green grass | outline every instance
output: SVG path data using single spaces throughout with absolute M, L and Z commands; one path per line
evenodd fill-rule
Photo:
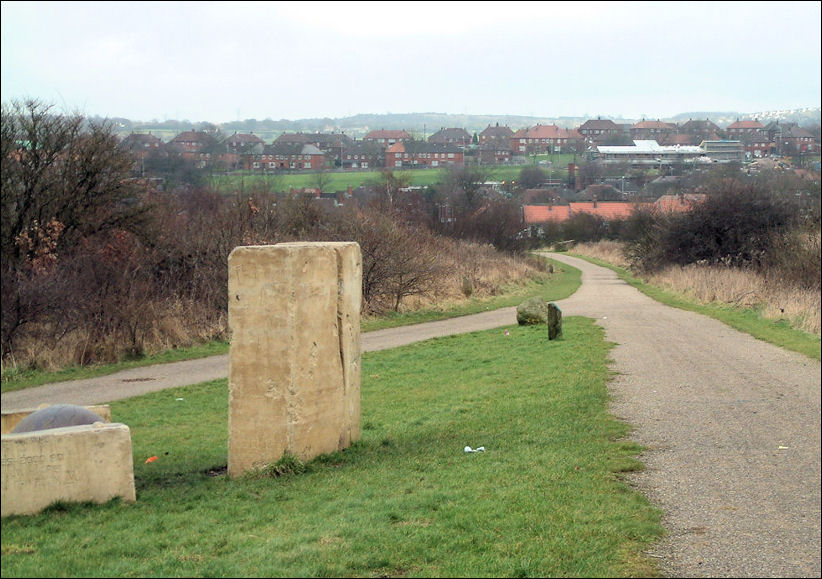
M 362 331 L 369 331 L 458 317 L 506 307 L 516 306 L 531 297 L 539 296 L 548 301 L 556 301 L 570 296 L 581 286 L 581 272 L 577 269 L 557 261 L 546 259 L 554 267 L 554 273 L 531 281 L 523 286 L 514 284 L 501 288 L 501 294 L 490 298 L 472 299 L 461 305 L 445 309 L 432 309 L 410 312 L 392 312 L 373 318 L 364 319 L 361 326 Z
M 302 471 L 277 477 L 226 477 L 228 397 L 226 379 L 111 403 L 113 420 L 128 424 L 132 433 L 137 502 L 131 505 L 116 501 L 103 505 L 61 505 L 34 516 L 2 519 L 2 577 L 44 576 L 135 577 L 351 577 L 396 576 L 443 577 L 620 577 L 657 575 L 652 563 L 642 553 L 661 535 L 660 512 L 621 479 L 620 473 L 638 469 L 641 448 L 625 439 L 629 427 L 608 414 L 609 345 L 601 328 L 588 318 L 568 317 L 562 339 L 549 341 L 544 327 L 512 327 L 430 340 L 397 349 L 365 353 L 362 362 L 362 439 L 351 448 L 302 464 L 290 461 L 280 465 L 281 472 Z M 463 446 L 486 447 L 483 453 L 464 454 Z
M 417 323 L 446 319 L 519 304 L 529 297 L 542 296 L 548 301 L 561 299 L 570 295 L 578 288 L 581 282 L 581 271 L 553 260 L 547 260 L 554 268 L 554 274 L 548 274 L 523 286 L 514 284 L 501 288 L 501 294 L 487 299 L 474 299 L 461 306 L 445 309 L 436 309 L 407 313 L 390 313 L 384 316 L 365 319 L 360 326 L 363 332 Z M 130 368 L 224 354 L 228 354 L 229 342 L 215 341 L 206 344 L 166 351 L 159 354 L 113 364 L 69 367 L 55 372 L 36 369 L 3 368 L 0 386 L 4 393 L 55 382 L 91 378 L 107 375 Z
M 315 187 L 315 176 L 311 173 L 298 173 L 268 176 L 248 172 L 225 175 L 216 175 L 211 178 L 211 185 L 218 191 L 225 193 L 253 191 L 259 183 L 273 183 L 278 190 L 287 191 L 293 188 Z M 356 188 L 361 185 L 380 182 L 380 170 L 369 171 L 345 172 L 340 171 L 329 172 L 327 176 L 329 181 L 324 190 L 329 191 L 344 191 L 349 187 Z M 410 179 L 410 186 L 427 186 L 439 184 L 445 179 L 446 169 L 415 169 L 404 171 L 398 171 L 394 174 L 406 174 Z M 510 167 L 493 167 L 489 169 L 490 179 L 498 181 L 510 181 L 519 179 L 521 167 L 514 166 Z M 555 177 L 559 179 L 559 171 L 555 171 Z
M 599 259 L 577 254 L 568 254 L 615 271 L 622 280 L 659 302 L 681 309 L 698 313 L 714 318 L 736 329 L 759 339 L 791 351 L 797 352 L 817 360 L 822 359 L 822 351 L 820 337 L 791 327 L 787 321 L 776 321 L 763 317 L 758 310 L 746 308 L 737 308 L 712 304 L 698 304 L 677 293 L 648 284 L 635 276 L 628 270 L 611 264 Z

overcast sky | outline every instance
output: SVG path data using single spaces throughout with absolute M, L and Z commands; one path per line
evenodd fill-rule
M 134 2 L 2 2 L 2 102 L 35 96 L 65 111 L 142 121 L 175 119 L 216 123 L 253 118 L 290 119 L 349 116 L 360 113 L 403 113 L 426 112 L 465 114 L 662 118 L 685 112 L 732 111 L 744 113 L 820 106 L 820 2 Z

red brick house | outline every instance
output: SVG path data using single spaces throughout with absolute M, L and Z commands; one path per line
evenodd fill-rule
M 371 131 L 364 136 L 362 140 L 369 142 L 374 142 L 386 147 L 390 146 L 398 142 L 406 142 L 412 140 L 411 134 L 403 130 L 384 130 L 379 130 Z
M 493 127 L 490 125 L 479 134 L 478 138 L 480 145 L 492 142 L 503 142 L 510 150 L 510 140 L 514 133 L 508 126 L 499 126 L 498 122 Z
M 689 119 L 688 121 L 679 126 L 679 135 L 686 135 L 690 138 L 687 143 L 679 143 L 681 144 L 696 145 L 704 141 L 716 141 L 721 139 L 722 130 L 714 123 L 707 119 L 703 120 L 697 120 Z
M 510 144 L 510 140 L 490 140 L 482 143 L 478 147 L 478 157 L 480 164 L 490 165 L 509 164 L 513 155 Z
M 358 141 L 354 141 L 344 148 L 341 166 L 344 169 L 359 169 L 380 168 L 385 166 L 385 151 L 383 147 L 373 142 Z
M 734 139 L 740 138 L 743 135 L 748 135 L 758 133 L 764 131 L 764 125 L 756 120 L 746 120 L 742 121 L 738 120 L 727 127 L 726 131 L 729 138 Z
M 631 126 L 630 131 L 631 139 L 636 140 L 655 140 L 658 142 L 663 142 L 668 139 L 673 135 L 677 133 L 678 129 L 675 124 L 663 122 L 658 120 L 654 121 L 649 121 L 643 120 Z
M 313 170 L 325 168 L 327 164 L 327 160 L 325 154 L 315 146 L 310 144 L 304 145 L 273 144 L 264 146 L 262 152 L 251 155 L 251 167 L 246 168 L 266 170 Z
M 576 130 L 588 142 L 594 144 L 603 144 L 611 139 L 622 136 L 622 128 L 611 120 L 598 118 L 596 119 L 589 119 Z
M 389 169 L 458 166 L 464 165 L 464 154 L 462 150 L 454 145 L 446 145 L 430 143 L 419 141 L 396 142 L 385 151 L 385 167 Z
M 776 152 L 787 155 L 792 154 L 810 152 L 819 152 L 819 146 L 811 132 L 799 126 L 795 123 L 790 123 L 776 124 L 776 127 L 772 127 L 773 123 L 768 125 L 768 133 L 774 146 Z
M 205 149 L 211 148 L 217 144 L 217 140 L 212 134 L 205 131 L 199 131 L 193 130 L 183 132 L 174 137 L 169 143 L 170 148 L 177 151 L 182 154 L 183 158 L 192 160 L 201 157 L 196 154 Z
M 253 161 L 252 157 L 254 153 L 261 153 L 265 144 L 264 140 L 252 133 L 246 134 L 236 133 L 224 139 L 216 149 L 216 156 L 225 169 L 237 169 L 252 165 Z
M 264 140 L 252 133 L 244 134 L 235 132 L 234 134 L 224 139 L 223 142 L 226 152 L 235 153 L 242 153 L 247 152 L 256 147 L 261 147 L 265 145 Z
M 122 139 L 120 143 L 120 148 L 129 151 L 135 160 L 133 170 L 136 174 L 140 174 L 144 173 L 145 161 L 148 158 L 165 153 L 165 143 L 159 138 L 151 134 L 132 133 Z
M 577 147 L 583 141 L 583 137 L 576 130 L 560 128 L 556 125 L 543 125 L 539 124 L 534 127 L 518 130 L 511 136 L 511 149 L 517 154 L 561 152 Z
M 121 140 L 121 147 L 133 151 L 156 151 L 162 149 L 164 145 L 163 141 L 150 133 L 146 134 L 140 133 L 132 133 Z
M 455 145 L 463 149 L 467 148 L 472 142 L 472 137 L 465 129 L 459 128 L 441 128 L 440 130 L 433 134 L 427 139 L 429 143 Z
M 747 157 L 764 157 L 770 155 L 774 151 L 775 145 L 770 140 L 764 131 L 754 133 L 742 134 L 739 139 L 742 143 Z
M 343 133 L 299 133 L 283 133 L 276 138 L 273 143 L 280 145 L 313 145 L 328 155 L 339 158 L 341 149 L 349 146 L 355 141 Z

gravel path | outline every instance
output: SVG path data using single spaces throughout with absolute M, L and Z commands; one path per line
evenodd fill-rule
M 560 254 L 550 256 L 583 270 L 583 285 L 571 298 L 559 302 L 565 315 L 593 316 L 605 329 L 607 338 L 617 344 L 611 353 L 618 376 L 611 382 L 612 412 L 635 427 L 631 437 L 648 448 L 641 458 L 647 468 L 629 479 L 663 510 L 668 536 L 652 549 L 666 575 L 678 577 L 820 577 L 820 362 L 773 346 L 703 316 L 662 305 L 621 281 L 612 271 Z
M 611 382 L 612 412 L 635 427 L 630 437 L 648 448 L 641 458 L 647 468 L 628 479 L 666 513 L 663 522 L 669 534 L 652 549 L 666 575 L 677 577 L 820 577 L 820 363 L 757 340 L 706 317 L 661 305 L 619 280 L 614 272 L 562 254 L 549 256 L 583 270 L 583 285 L 572 297 L 558 302 L 564 314 L 591 317 L 604 327 L 607 338 L 617 344 L 611 352 L 617 377 Z M 43 403 L 97 404 L 171 387 L 227 377 L 228 356 L 216 357 L 135 369 L 107 377 L 48 385 L 2 395 L 2 411 L 35 407 Z M 362 334 L 362 351 L 390 348 L 433 337 L 516 324 L 516 308 L 506 308 L 474 316 Z

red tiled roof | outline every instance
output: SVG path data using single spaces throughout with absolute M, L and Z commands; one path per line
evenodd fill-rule
M 532 225 L 542 223 L 567 220 L 570 216 L 570 207 L 566 205 L 524 205 L 523 207 L 525 224 Z
M 676 126 L 672 124 L 663 122 L 656 120 L 658 121 L 643 121 L 639 122 L 632 126 L 632 128 L 637 129 L 665 129 L 672 130 L 676 128 Z
M 623 220 L 629 218 L 637 207 L 652 207 L 664 212 L 675 212 L 688 210 L 706 198 L 706 194 L 686 194 L 682 195 L 665 195 L 661 197 L 654 203 L 606 202 L 572 202 L 567 205 L 523 205 L 524 220 L 527 225 L 532 225 L 541 223 L 566 221 L 576 214 L 585 213 L 598 216 L 606 220 Z
M 525 136 L 526 138 L 539 139 L 553 139 L 562 138 L 567 139 L 580 137 L 576 130 L 563 129 L 555 125 L 537 125 L 526 131 Z
M 628 218 L 633 212 L 635 205 L 634 203 L 620 202 L 570 202 L 571 214 L 580 213 L 587 213 L 599 216 L 607 220 L 616 220 Z
M 759 129 L 765 127 L 761 123 L 755 120 L 752 121 L 748 120 L 743 121 L 737 121 L 731 124 L 726 128 L 731 129 Z
M 705 194 L 686 194 L 682 195 L 664 195 L 657 199 L 654 205 L 657 209 L 663 212 L 677 212 L 689 210 L 693 205 L 702 201 L 707 197 Z
M 403 130 L 374 130 L 365 135 L 363 139 L 410 139 L 410 134 Z
M 601 119 L 589 119 L 579 127 L 580 129 L 591 130 L 617 130 L 619 129 L 618 125 L 611 120 L 607 119 Z

